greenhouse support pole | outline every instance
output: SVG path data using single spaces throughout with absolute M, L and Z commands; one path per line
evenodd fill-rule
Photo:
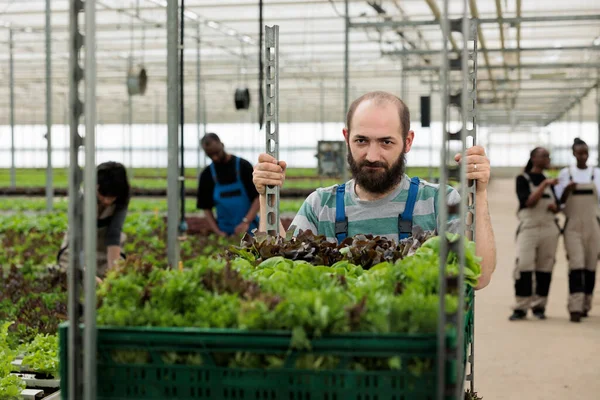
M 344 126 L 345 124 L 346 116 L 349 106 L 349 45 L 350 47 L 349 38 L 350 21 L 349 12 L 349 0 L 345 0 L 345 31 L 344 42 L 345 46 L 344 55 L 344 105 L 343 116 Z M 346 165 L 347 153 L 348 151 L 347 146 L 342 146 L 343 150 L 344 162 L 341 164 L 344 166 L 342 172 L 342 181 L 345 182 L 348 180 L 348 166 Z
M 433 152 L 434 154 L 433 145 L 433 137 L 434 139 L 433 129 L 430 121 L 429 132 L 429 158 L 428 175 L 428 179 L 431 183 L 433 180 Z M 433 92 L 434 94 L 433 85 L 433 76 L 432 76 L 430 84 L 430 88 L 429 95 L 430 99 L 433 99 Z
M 401 96 L 402 101 L 408 104 L 407 93 L 408 89 L 407 80 L 407 73 L 406 68 L 408 56 L 402 56 L 401 61 Z M 402 39 L 402 49 L 405 50 L 405 41 L 406 40 Z
M 324 82 L 322 78 L 320 81 L 320 110 L 321 132 L 321 140 L 325 140 L 325 109 L 324 111 L 325 105 L 325 99 L 324 86 Z
M 70 111 L 69 104 L 69 92 L 66 92 L 65 94 L 63 116 L 63 123 L 64 127 L 66 148 L 65 155 L 65 165 L 67 169 L 69 165 L 69 139 L 70 135 L 69 128 L 69 109 Z
M 134 175 L 133 152 L 133 102 L 132 95 L 128 92 L 128 102 L 127 106 L 128 118 L 128 132 L 129 144 L 128 148 L 129 156 L 129 169 L 128 178 L 133 179 Z M 130 50 L 128 59 L 127 64 L 128 62 L 127 70 L 129 71 L 133 70 L 134 39 L 134 19 L 132 16 L 130 26 Z M 142 58 L 143 56 L 143 50 L 142 48 Z
M 187 225 L 185 217 L 185 163 L 184 158 L 185 154 L 184 137 L 184 128 L 185 122 L 184 113 L 185 109 L 184 96 L 184 50 L 185 44 L 184 27 L 185 17 L 184 13 L 185 9 L 185 0 L 181 0 L 180 15 L 180 40 L 179 79 L 179 107 L 180 115 L 179 119 L 180 127 L 180 174 L 179 178 L 180 188 L 180 216 L 179 233 L 182 234 L 187 231 Z
M 469 43 L 477 34 L 476 30 L 471 31 L 471 22 L 469 18 L 469 8 L 466 0 L 463 0 L 463 11 L 462 24 L 463 46 L 461 54 L 462 78 L 461 103 L 461 126 L 460 135 L 462 160 L 466 160 L 467 142 L 467 135 L 470 133 L 474 134 L 474 127 L 469 130 L 470 123 L 466 122 L 470 119 L 473 110 L 471 94 L 469 91 L 469 80 L 470 76 L 469 63 L 470 58 Z M 464 236 L 461 236 L 458 245 L 459 270 L 458 283 L 458 307 L 456 313 L 456 321 L 457 343 L 454 356 L 456 360 L 457 370 L 457 380 L 455 390 L 455 399 L 461 399 L 464 395 L 464 383 L 463 354 L 464 332 L 464 306 L 465 300 L 464 295 L 465 279 L 464 275 L 465 261 Z M 467 170 L 467 166 L 466 162 L 461 162 L 460 167 L 460 194 L 461 198 L 460 207 L 460 228 L 459 232 L 464 235 L 467 227 L 466 222 L 467 202 L 465 199 L 468 191 L 466 178 Z M 470 183 L 474 189 L 475 183 Z
M 11 137 L 11 158 L 10 181 L 11 188 L 15 188 L 16 184 L 15 155 L 15 137 L 14 132 L 15 128 L 14 113 L 14 106 L 15 108 L 14 99 L 14 45 L 13 32 L 12 27 L 9 31 L 9 71 L 10 101 L 10 115 Z
M 197 178 L 199 178 L 201 171 L 201 163 L 200 161 L 202 148 L 200 143 L 202 135 L 201 134 L 201 67 L 201 56 L 200 52 L 201 48 L 200 37 L 201 32 L 200 23 L 198 23 L 196 27 L 197 27 L 196 54 L 196 109 L 197 131 L 197 144 L 198 148 L 197 153 Z
M 583 133 L 583 106 L 582 99 L 580 99 L 579 104 L 578 123 L 579 133 L 579 137 L 582 137 Z
M 46 69 L 46 128 L 47 150 L 46 184 L 46 211 L 48 212 L 52 211 L 53 205 L 53 177 L 52 154 L 52 94 L 51 71 L 51 5 L 50 7 L 51 0 L 46 0 L 45 5 L 45 29 Z
M 448 0 L 443 0 L 443 15 L 440 22 L 442 34 L 442 41 L 443 47 L 441 57 L 440 79 L 441 87 L 441 121 L 442 137 L 439 173 L 440 171 L 439 187 L 445 188 L 447 183 L 448 173 L 447 166 L 447 159 L 448 155 L 447 146 L 448 134 L 447 130 L 448 82 L 448 58 L 449 54 L 448 47 L 448 41 L 450 36 L 449 27 Z M 445 312 L 442 312 L 446 309 L 445 300 L 445 295 L 447 291 L 445 275 L 448 249 L 448 242 L 445 240 L 440 240 L 440 254 L 439 261 L 440 265 L 439 278 L 439 299 L 437 333 L 437 389 L 436 400 L 444 400 L 446 388 L 446 329 L 447 317 Z M 446 222 L 448 219 L 448 208 L 445 196 L 439 196 L 439 236 L 445 238 L 447 229 Z
M 85 261 L 84 284 L 85 303 L 84 310 L 84 369 L 83 380 L 84 400 L 96 400 L 97 373 L 96 375 L 97 334 L 96 327 L 96 236 L 97 215 L 96 162 L 95 155 L 96 145 L 95 141 L 96 119 L 96 25 L 95 0 L 85 0 L 85 7 L 85 111 L 85 140 L 84 144 L 85 154 L 84 179 L 84 228 L 83 232 Z
M 128 94 L 128 112 L 129 144 L 129 179 L 133 179 L 134 175 L 133 158 L 133 149 L 132 151 L 133 143 L 133 105 L 132 96 Z
M 84 39 L 79 31 L 78 20 L 78 15 L 83 9 L 83 2 L 76 0 L 71 0 L 69 11 L 69 141 L 69 171 L 68 236 L 69 256 L 68 279 L 68 306 L 69 322 L 68 345 L 69 352 L 68 371 L 68 388 L 69 400 L 79 400 L 83 398 L 82 332 L 80 328 L 81 310 L 80 298 L 82 293 L 81 282 L 83 263 L 83 245 L 82 241 L 83 225 L 83 199 L 80 192 L 82 178 L 78 160 L 79 149 L 83 141 L 78 132 L 80 118 L 83 112 L 83 105 L 79 97 L 78 83 L 83 79 L 84 72 L 79 63 L 79 55 Z
M 177 268 L 179 261 L 178 230 L 178 213 L 179 193 L 178 170 L 178 131 L 179 95 L 178 68 L 179 57 L 178 50 L 179 46 L 178 35 L 178 4 L 176 0 L 168 1 L 166 9 L 167 25 L 167 93 L 168 153 L 168 164 L 167 178 L 168 182 L 167 191 L 168 209 L 167 218 L 167 241 L 168 261 L 171 268 Z
M 597 83 L 596 87 L 597 107 L 596 113 L 597 111 L 597 118 L 598 140 L 598 144 L 597 151 L 598 153 L 597 158 L 598 158 L 597 162 L 597 166 L 600 166 L 600 68 L 597 72 Z

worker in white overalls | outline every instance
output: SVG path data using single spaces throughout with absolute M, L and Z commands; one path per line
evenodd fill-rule
M 122 230 L 126 215 L 130 198 L 130 188 L 125 167 L 121 164 L 116 162 L 101 163 L 97 168 L 97 266 L 96 275 L 100 278 L 104 278 L 109 268 L 113 266 L 116 261 L 125 257 L 122 250 L 126 237 Z M 64 270 L 68 267 L 69 260 L 68 233 L 66 233 L 57 257 L 58 263 Z
M 523 173 L 516 178 L 516 190 L 520 205 L 518 213 L 519 224 L 516 240 L 517 253 L 515 270 L 514 283 L 516 299 L 516 304 L 510 317 L 511 321 L 522 320 L 526 318 L 528 310 L 532 310 L 533 315 L 539 319 L 545 319 L 545 312 L 555 258 L 558 241 L 561 231 L 555 214 L 559 211 L 559 203 L 552 186 L 558 183 L 558 179 L 548 179 L 544 174 L 544 170 L 550 166 L 550 154 L 545 148 L 537 147 L 530 154 L 530 158 Z
M 564 241 L 569 267 L 569 293 L 568 308 L 571 322 L 580 322 L 582 317 L 587 317 L 592 305 L 592 298 L 596 277 L 596 270 L 600 248 L 600 220 L 598 220 L 600 183 L 600 169 L 586 166 L 589 154 L 587 144 L 578 138 L 576 138 L 572 147 L 573 154 L 577 162 L 576 167 L 568 167 L 561 170 L 557 187 L 557 194 L 561 201 L 566 218 L 564 229 Z

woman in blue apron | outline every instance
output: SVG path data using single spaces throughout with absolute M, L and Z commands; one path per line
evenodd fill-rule
M 96 275 L 100 278 L 104 278 L 107 272 L 117 260 L 123 259 L 125 255 L 122 251 L 126 237 L 122 230 L 127 211 L 130 198 L 130 188 L 125 168 L 122 164 L 114 162 L 101 163 L 97 168 L 97 238 L 97 257 Z M 57 257 L 58 264 L 64 269 L 68 268 L 69 260 L 68 231 L 65 235 Z
M 221 236 L 228 236 L 240 234 L 246 232 L 250 233 L 259 226 L 257 213 L 259 208 L 258 194 L 252 180 L 253 167 L 248 161 L 225 152 L 223 144 L 215 133 L 208 133 L 201 141 L 204 150 L 208 157 L 214 162 L 202 172 L 199 181 L 197 200 L 197 208 L 204 210 L 205 216 L 211 230 Z M 213 213 L 213 208 L 216 208 L 216 219 Z

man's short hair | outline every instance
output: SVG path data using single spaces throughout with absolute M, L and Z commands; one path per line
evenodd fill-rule
M 203 146 L 207 141 L 215 141 L 219 143 L 221 143 L 221 141 L 219 137 L 216 133 L 208 132 L 210 133 L 206 133 L 202 138 L 200 142 Z
M 405 139 L 410 129 L 410 113 L 408 108 L 402 100 L 396 96 L 390 93 L 382 91 L 374 91 L 365 94 L 352 102 L 347 113 L 346 122 L 346 127 L 349 133 L 353 116 L 357 108 L 363 101 L 372 100 L 377 105 L 381 105 L 387 103 L 395 105 L 397 108 L 401 126 L 401 133 L 403 138 Z

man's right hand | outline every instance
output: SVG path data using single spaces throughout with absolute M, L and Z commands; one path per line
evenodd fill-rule
M 577 183 L 573 181 L 569 181 L 571 182 L 566 186 L 565 191 L 566 192 L 570 192 L 574 190 L 575 190 Z
M 253 182 L 257 190 L 260 195 L 265 195 L 266 190 L 266 186 L 283 186 L 285 179 L 285 173 L 287 165 L 285 161 L 281 161 L 277 162 L 275 158 L 265 153 L 259 155 L 258 164 L 254 166 L 253 177 Z

